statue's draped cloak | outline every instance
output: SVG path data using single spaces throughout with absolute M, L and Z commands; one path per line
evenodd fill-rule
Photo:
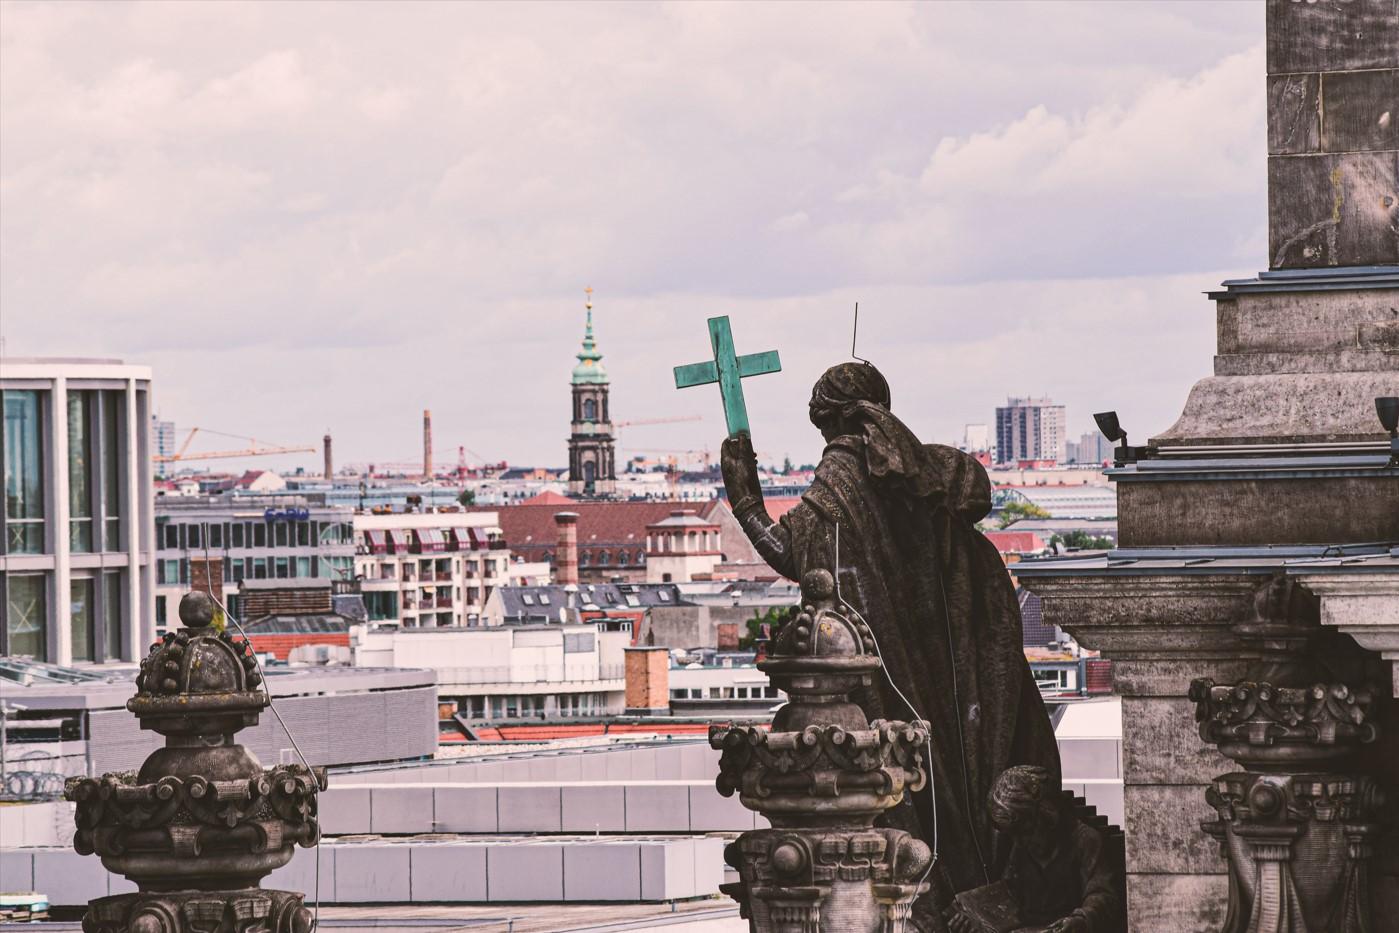
M 987 796 L 996 777 L 1011 764 L 1037 764 L 1061 775 L 1053 730 L 1023 652 L 1021 622 L 1016 594 L 996 548 L 974 526 L 990 509 L 990 483 L 984 468 L 967 454 L 941 445 L 923 446 L 937 488 L 916 498 L 889 489 L 871 477 L 864 437 L 841 436 L 829 443 L 803 501 L 763 531 L 745 522 L 758 549 L 779 573 L 796 580 L 813 568 L 837 569 L 836 529 L 839 525 L 839 589 L 841 598 L 863 616 L 874 630 L 887 672 L 921 717 L 931 722 L 940 867 L 954 891 L 986 884 L 981 857 L 992 880 L 1000 876 L 1006 858 L 989 818 Z M 892 812 L 890 820 L 933 844 L 934 821 L 928 788 L 912 796 L 914 813 L 905 805 Z M 910 719 L 915 716 L 884 680 L 876 690 L 860 699 L 871 718 Z

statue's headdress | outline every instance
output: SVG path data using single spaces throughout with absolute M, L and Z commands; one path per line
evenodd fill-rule
M 865 442 L 865 457 L 871 476 L 878 482 L 914 499 L 924 498 L 941 490 L 934 468 L 921 442 L 890 410 L 890 391 L 887 381 L 873 364 L 866 362 L 845 362 L 829 368 L 813 388 L 809 409 L 811 422 L 821 428 L 842 423 L 847 431 L 861 435 Z

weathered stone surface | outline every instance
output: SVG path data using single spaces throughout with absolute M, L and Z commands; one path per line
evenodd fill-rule
M 1130 873 L 1224 874 L 1227 866 L 1220 856 L 1218 845 L 1201 831 L 1200 824 L 1215 817 L 1206 800 L 1206 785 L 1129 785 L 1124 788 L 1126 812 L 1127 868 Z
M 1056 578 L 1022 575 L 1020 580 L 1028 589 L 1044 599 L 1044 621 L 1068 630 L 1082 646 L 1107 653 L 1118 665 L 1124 660 L 1162 660 L 1171 664 L 1237 659 L 1242 645 L 1230 628 L 1234 622 L 1249 616 L 1256 582 L 1242 577 L 1227 578 L 1172 574 L 1110 578 L 1079 576 Z M 1169 677 L 1166 684 L 1151 687 L 1151 691 L 1183 696 L 1184 689 Z M 1144 665 L 1138 669 L 1143 677 L 1149 669 Z
M 1227 878 L 1220 875 L 1163 874 L 1134 874 L 1128 876 L 1128 895 L 1131 908 L 1129 933 L 1201 933 L 1220 929 L 1224 921 L 1227 904 Z
M 1305 479 L 1222 479 L 1214 482 L 1128 483 L 1119 484 L 1119 543 L 1127 548 L 1176 545 L 1247 546 L 1286 542 L 1294 544 L 1339 544 L 1399 540 L 1399 486 L 1392 473 L 1375 469 L 1372 476 Z
M 1321 112 L 1319 98 L 1321 84 L 1320 75 L 1311 73 L 1270 76 L 1267 81 L 1268 151 L 1270 155 L 1309 153 L 1319 151 L 1321 135 Z
M 1388 366 L 1385 371 L 1321 373 L 1291 373 L 1262 376 L 1208 377 L 1194 384 L 1178 421 L 1151 442 L 1165 446 L 1175 445 L 1384 441 L 1384 436 L 1374 412 L 1374 398 L 1394 393 L 1399 385 L 1399 372 Z
M 1301 72 L 1343 71 L 1392 67 L 1399 58 L 1399 3 L 1394 0 L 1324 0 L 1320 2 L 1298 2 L 1294 0 L 1269 0 L 1267 8 L 1267 74 L 1272 75 Z
M 1399 264 L 1399 111 L 1399 8 L 1394 0 L 1327 0 L 1320 2 L 1271 0 L 1268 5 L 1268 143 L 1270 263 L 1274 269 Z
M 1268 162 L 1271 267 L 1276 268 L 1311 268 L 1333 266 L 1360 266 L 1399 263 L 1399 238 L 1394 232 L 1399 221 L 1399 152 L 1391 150 L 1296 156 L 1272 156 Z
M 1184 697 L 1124 697 L 1122 701 L 1123 723 L 1123 768 L 1133 782 L 1140 784 L 1204 784 L 1216 775 L 1230 770 L 1234 767 L 1215 747 L 1202 743 L 1195 722 L 1193 704 Z
M 1329 152 L 1399 150 L 1399 70 L 1386 70 L 1353 72 L 1321 75 L 1321 148 Z
M 1369 350 L 1396 354 L 1379 360 L 1375 368 L 1399 371 L 1399 339 L 1392 346 L 1371 332 L 1399 322 L 1399 289 L 1364 288 L 1347 290 L 1245 293 L 1217 300 L 1217 350 L 1220 355 L 1274 354 L 1298 357 L 1278 372 L 1332 372 L 1333 352 Z
M 1123 697 L 1161 697 L 1184 700 L 1191 679 L 1203 676 L 1210 677 L 1219 682 L 1229 682 L 1241 679 L 1248 663 L 1247 659 L 1234 655 L 1209 660 L 1198 658 L 1187 661 L 1175 661 L 1162 659 L 1142 660 L 1127 658 L 1113 661 L 1113 691 Z

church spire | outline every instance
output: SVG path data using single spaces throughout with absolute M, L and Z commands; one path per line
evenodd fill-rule
M 593 290 L 590 286 L 583 289 L 587 295 L 585 332 L 580 351 L 577 355 L 578 365 L 574 367 L 572 380 L 574 384 L 599 383 L 606 383 L 608 380 L 605 368 L 601 363 L 602 355 L 597 346 L 593 330 L 591 294 Z

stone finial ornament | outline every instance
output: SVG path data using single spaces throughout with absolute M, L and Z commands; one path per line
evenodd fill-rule
M 309 933 L 314 921 L 300 893 L 260 889 L 260 879 L 291 860 L 295 845 L 314 847 L 319 839 L 315 794 L 325 786 L 325 771 L 292 764 L 265 769 L 248 750 L 234 741 L 235 733 L 256 722 L 268 701 L 249 642 L 215 630 L 213 601 L 206 593 L 190 592 L 180 602 L 181 631 L 167 633 L 142 662 L 137 694 L 126 704 L 142 725 L 167 737 L 165 746 L 151 754 L 138 772 L 107 773 L 100 778 L 71 778 L 65 796 L 77 803 L 74 848 L 81 854 L 98 854 L 106 868 L 135 882 L 140 892 L 92 900 L 83 922 L 84 933 Z
M 726 849 L 726 859 L 739 870 L 741 880 L 722 889 L 739 902 L 753 932 L 796 931 L 803 933 L 846 933 L 850 931 L 903 932 L 914 900 L 929 889 L 924 879 L 933 857 L 927 845 L 903 830 L 873 827 L 877 816 L 901 802 L 904 793 L 921 791 L 927 779 L 920 753 L 929 740 L 925 724 L 869 720 L 849 696 L 854 689 L 871 686 L 881 664 L 868 629 L 836 609 L 833 577 L 827 570 L 810 570 L 802 579 L 802 604 L 774 636 L 767 657 L 757 664 L 790 699 L 777 713 L 771 729 L 711 726 L 710 745 L 722 751 L 717 788 L 727 797 L 738 791 L 742 804 L 767 818 L 772 828 L 744 833 Z

